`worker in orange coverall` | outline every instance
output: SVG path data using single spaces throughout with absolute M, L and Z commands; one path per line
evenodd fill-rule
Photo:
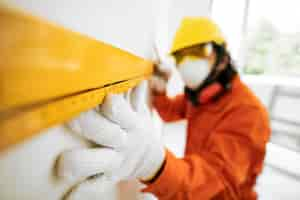
M 187 199 L 238 199 L 249 200 L 258 199 L 253 187 L 257 177 L 262 170 L 266 147 L 270 135 L 269 122 L 266 110 L 254 95 L 241 81 L 226 49 L 224 37 L 217 26 L 210 19 L 199 17 L 201 18 L 185 18 L 176 34 L 171 52 L 176 62 L 177 69 L 185 84 L 185 93 L 172 99 L 166 96 L 164 80 L 169 78 L 170 72 L 165 70 L 159 73 L 163 76 L 153 77 L 160 80 L 154 80 L 153 87 L 154 98 L 153 103 L 163 120 L 169 122 L 183 119 L 187 119 L 187 141 L 184 159 L 176 159 L 172 153 L 168 152 L 163 166 L 156 178 L 149 184 L 145 191 L 152 192 L 162 199 L 182 200 Z
M 141 99 L 141 87 L 135 89 L 131 95 L 134 102 L 129 104 L 122 95 L 108 95 L 98 111 L 88 112 L 82 115 L 72 123 L 73 130 L 94 142 L 103 146 L 97 149 L 89 150 L 76 150 L 64 153 L 60 159 L 59 169 L 62 176 L 67 175 L 90 176 L 101 173 L 109 179 L 118 181 L 137 178 L 147 185 L 143 191 L 152 193 L 161 200 L 253 200 L 257 198 L 254 188 L 257 177 L 262 171 L 266 148 L 270 133 L 269 122 L 266 110 L 249 89 L 242 83 L 232 62 L 223 36 L 218 27 L 209 18 L 201 17 L 185 17 L 175 36 L 171 52 L 176 62 L 176 67 L 185 85 L 184 93 L 173 98 L 167 97 L 165 90 L 167 81 L 171 75 L 171 71 L 157 65 L 155 74 L 150 81 L 154 106 L 164 121 L 168 122 L 185 119 L 187 120 L 187 141 L 184 159 L 177 158 L 165 148 L 160 139 L 154 138 L 155 129 L 142 116 L 146 109 L 142 107 L 137 99 Z

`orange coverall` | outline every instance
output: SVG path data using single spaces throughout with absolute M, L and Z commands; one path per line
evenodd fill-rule
M 184 159 L 176 158 L 171 152 L 167 151 L 165 163 L 160 174 L 153 183 L 148 184 L 144 191 L 153 193 L 161 200 L 206 200 L 210 199 L 217 200 L 253 200 L 257 198 L 254 188 L 257 176 L 261 173 L 266 149 L 266 144 L 269 139 L 270 132 L 268 115 L 265 109 L 259 101 L 245 85 L 241 81 L 237 75 L 232 82 L 232 89 L 222 96 L 216 101 L 210 102 L 196 107 L 191 104 L 182 94 L 172 99 L 164 95 L 155 96 L 153 102 L 160 115 L 164 121 L 169 122 L 183 119 L 187 119 L 187 141 Z

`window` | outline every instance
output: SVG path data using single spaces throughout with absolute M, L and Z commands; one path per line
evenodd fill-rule
M 300 1 L 294 0 L 279 0 L 275 1 L 267 0 L 243 0 L 235 1 L 235 5 L 228 4 L 228 1 L 214 0 L 212 6 L 212 18 L 216 20 L 221 27 L 228 39 L 229 47 L 234 59 L 235 59 L 243 72 L 247 74 L 271 74 L 295 76 L 300 75 L 300 20 L 299 22 L 300 14 L 299 9 L 300 5 Z
M 244 20 L 246 1 L 244 0 L 234 1 L 235 5 L 233 6 L 228 3 L 230 1 L 218 0 L 213 0 L 212 7 L 212 11 L 211 13 L 212 17 L 220 27 L 226 38 L 227 39 L 228 47 L 230 51 L 233 58 L 234 59 L 238 62 L 238 65 L 240 65 L 241 59 L 241 54 L 243 39 Z

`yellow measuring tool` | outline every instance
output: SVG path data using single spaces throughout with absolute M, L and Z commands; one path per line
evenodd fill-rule
M 0 150 L 4 149 L 36 134 L 42 130 L 56 124 L 62 123 L 76 116 L 81 112 L 94 107 L 101 103 L 106 94 L 124 92 L 138 84 L 141 80 L 146 79 L 152 72 L 152 62 L 146 60 L 109 45 L 63 28 L 19 11 L 0 6 Z

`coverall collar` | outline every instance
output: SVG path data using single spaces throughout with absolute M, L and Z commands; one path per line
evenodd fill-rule
M 220 84 L 216 83 L 209 86 L 205 88 L 202 92 L 198 94 L 198 99 L 200 103 L 200 106 L 204 109 L 210 110 L 214 112 L 224 108 L 225 104 L 229 103 L 226 99 L 229 97 L 228 93 L 236 92 L 238 91 L 241 84 L 240 76 L 236 75 L 231 82 L 231 87 L 229 91 L 224 92 L 224 89 Z

